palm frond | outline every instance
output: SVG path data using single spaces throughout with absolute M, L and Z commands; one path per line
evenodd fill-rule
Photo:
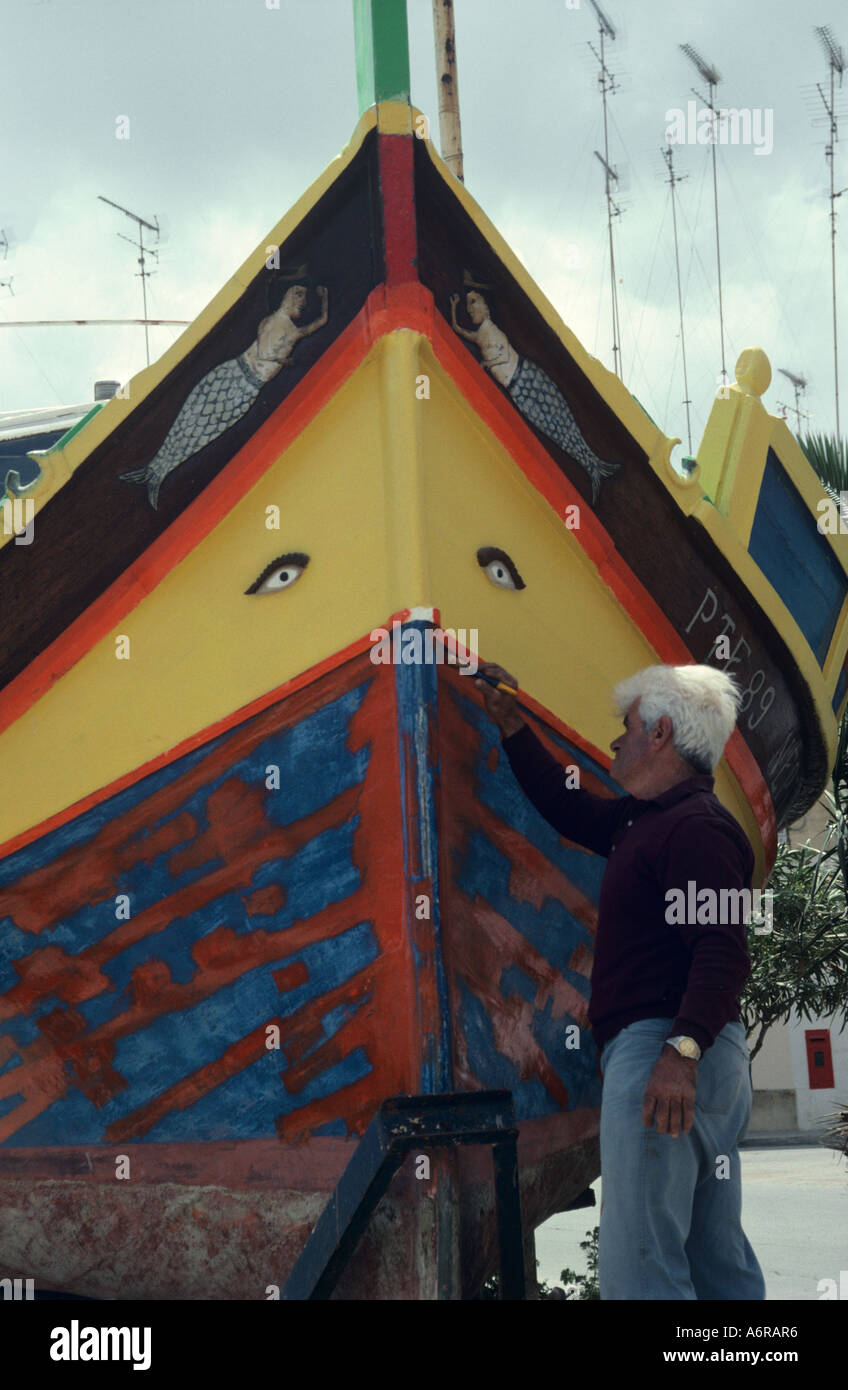
M 837 500 L 840 492 L 848 490 L 848 440 L 838 441 L 834 438 L 819 434 L 813 435 L 798 436 L 798 443 L 828 493 Z

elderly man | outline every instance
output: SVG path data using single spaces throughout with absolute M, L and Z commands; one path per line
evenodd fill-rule
M 501 730 L 503 746 L 521 788 L 543 816 L 562 834 L 608 859 L 601 889 L 588 1019 L 599 1051 L 602 1076 L 601 1157 L 603 1188 L 599 1245 L 599 1281 L 603 1300 L 761 1300 L 766 1296 L 762 1271 L 741 1226 L 741 1179 L 738 1143 L 748 1124 L 752 1100 L 749 1054 L 736 1000 L 750 970 L 744 921 L 718 921 L 714 912 L 680 923 L 669 902 L 695 902 L 701 889 L 710 889 L 718 902 L 738 901 L 738 890 L 749 889 L 755 859 L 741 826 L 713 794 L 713 775 L 735 723 L 739 695 L 731 678 L 710 666 L 650 667 L 617 686 L 613 693 L 626 730 L 612 742 L 612 774 L 629 795 L 614 800 L 566 786 L 565 771 L 525 723 L 513 696 L 477 678 L 488 710 Z M 515 679 L 496 665 L 483 664 L 479 672 L 517 689 Z

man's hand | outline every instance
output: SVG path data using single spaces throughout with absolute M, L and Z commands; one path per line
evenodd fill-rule
M 683 1058 L 670 1044 L 664 1044 L 660 1055 L 650 1077 L 644 1094 L 642 1112 L 643 1125 L 651 1127 L 656 1110 L 656 1127 L 658 1132 L 676 1137 L 691 1130 L 694 1120 L 694 1107 L 696 1090 L 697 1064 L 693 1059 Z
M 504 736 L 509 736 L 524 727 L 524 720 L 520 714 L 514 697 L 496 689 L 486 681 L 475 678 L 475 683 L 482 694 L 487 711 Z M 515 689 L 519 688 L 517 680 L 500 666 L 490 663 L 479 663 L 478 671 L 494 677 Z

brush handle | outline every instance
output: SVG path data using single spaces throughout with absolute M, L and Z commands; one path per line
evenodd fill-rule
M 474 678 L 484 680 L 494 688 L 498 690 L 511 695 L 517 697 L 519 693 L 514 687 L 510 686 L 493 676 L 478 672 Z

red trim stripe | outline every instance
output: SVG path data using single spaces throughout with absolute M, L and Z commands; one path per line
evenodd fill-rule
M 384 229 L 385 264 L 387 285 L 393 288 L 411 281 L 418 283 L 417 266 L 417 232 L 415 208 L 414 161 L 413 136 L 399 136 L 380 133 L 378 137 L 378 156 Z

